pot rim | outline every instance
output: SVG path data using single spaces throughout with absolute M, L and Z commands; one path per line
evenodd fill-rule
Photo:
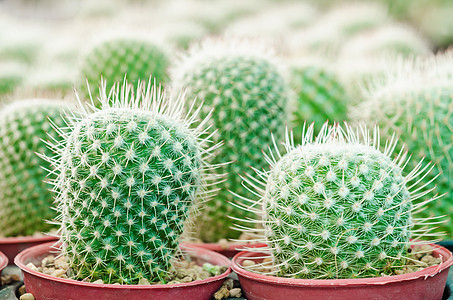
M 246 259 L 252 257 L 265 254 L 263 253 L 242 251 L 233 257 L 231 266 L 234 272 L 235 272 L 239 275 L 255 281 L 292 286 L 330 287 L 343 286 L 376 285 L 383 285 L 398 282 L 415 280 L 422 277 L 426 278 L 431 277 L 450 267 L 453 263 L 453 257 L 451 252 L 446 248 L 436 244 L 427 244 L 433 247 L 433 250 L 438 252 L 439 255 L 442 256 L 443 261 L 440 265 L 428 267 L 422 270 L 411 273 L 405 274 L 380 277 L 346 279 L 299 279 L 279 277 L 260 274 L 245 270 L 239 265 L 238 260 Z
M 58 236 L 50 235 L 46 235 L 42 236 L 38 236 L 40 237 L 32 236 L 28 236 L 10 237 L 6 237 L 0 238 L 0 245 L 3 244 L 18 244 L 23 243 L 36 242 L 55 241 L 59 239 L 59 237 Z
M 139 285 L 129 285 L 107 284 L 84 282 L 72 279 L 55 277 L 31 269 L 24 264 L 24 257 L 31 257 L 36 252 L 41 252 L 44 248 L 52 250 L 50 247 L 55 243 L 51 242 L 31 247 L 24 250 L 15 257 L 14 262 L 23 272 L 48 280 L 78 286 L 105 288 L 107 287 L 111 289 L 127 289 L 138 290 L 159 289 L 178 288 L 201 285 L 219 280 L 228 276 L 231 272 L 231 264 L 229 259 L 220 254 L 203 248 L 181 245 L 181 248 L 195 250 L 197 254 L 207 254 L 211 257 L 216 257 L 224 261 L 226 266 L 228 267 L 226 271 L 219 275 L 202 280 L 198 280 L 186 283 L 170 284 Z
M 240 243 L 233 244 L 229 244 L 227 248 L 222 248 L 220 244 L 218 243 L 206 243 L 204 242 L 200 243 L 194 242 L 190 242 L 192 243 L 184 243 L 184 245 L 188 246 L 192 246 L 206 249 L 217 252 L 222 251 L 232 251 L 241 250 L 243 251 L 248 249 L 246 248 L 253 248 L 260 247 L 264 245 L 266 245 L 261 242 L 259 243 L 250 243 L 238 244 Z
M 8 265 L 9 261 L 8 257 L 2 252 L 0 250 L 0 272 Z

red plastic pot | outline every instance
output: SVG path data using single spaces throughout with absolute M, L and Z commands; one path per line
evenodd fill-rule
M 8 258 L 4 253 L 0 252 L 0 273 L 1 275 L 1 271 L 7 266 L 9 261 Z
M 255 257 L 266 256 L 266 254 L 253 252 L 240 252 L 233 258 L 232 268 L 237 274 L 245 296 L 248 300 L 269 299 L 283 299 L 287 300 L 296 299 L 302 299 L 306 300 L 313 299 L 333 299 L 337 300 L 346 299 L 410 299 L 414 300 L 431 299 L 442 299 L 449 268 L 453 263 L 452 253 L 443 247 L 431 244 L 434 249 L 434 256 L 443 258 L 441 265 L 429 267 L 413 273 L 385 277 L 350 279 L 330 279 L 324 280 L 294 279 L 262 275 L 244 270 L 241 266 L 244 260 Z M 259 258 L 252 260 L 259 262 Z
M 210 299 L 215 292 L 220 288 L 224 280 L 231 272 L 230 267 L 221 275 L 202 280 L 186 283 L 175 284 L 139 285 L 121 285 L 88 283 L 69 279 L 58 278 L 35 271 L 25 266 L 32 261 L 36 265 L 40 264 L 42 259 L 48 255 L 54 250 L 51 247 L 54 243 L 48 243 L 36 246 L 25 250 L 15 257 L 14 263 L 23 270 L 24 280 L 27 292 L 31 293 L 35 296 L 36 300 L 59 300 L 100 299 L 104 300 L 123 299 L 157 299 L 161 300 L 168 299 L 174 300 L 179 299 Z M 229 259 L 217 253 L 205 249 L 189 246 L 181 246 L 191 253 L 193 259 L 200 263 L 208 262 L 215 265 L 230 265 Z
M 38 237 L 28 236 L 22 237 L 16 237 L 0 238 L 0 252 L 3 252 L 8 258 L 10 264 L 13 265 L 14 263 L 14 259 L 18 253 L 30 247 L 44 243 L 52 241 L 56 242 L 58 239 L 58 237 L 50 236 L 42 236 Z
M 248 247 L 249 248 L 253 248 L 258 247 L 264 245 L 261 243 L 257 244 L 250 243 L 252 244 L 229 244 L 227 249 L 223 247 L 218 243 L 185 243 L 185 245 L 197 247 L 202 248 L 216 252 L 221 254 L 229 258 L 233 257 L 237 254 L 242 251 L 246 251 Z

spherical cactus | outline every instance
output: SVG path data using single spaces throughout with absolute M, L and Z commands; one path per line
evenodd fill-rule
M 126 75 L 129 82 L 136 84 L 138 80 L 148 80 L 152 74 L 157 83 L 164 83 L 168 80 L 167 69 L 169 64 L 169 60 L 166 53 L 158 46 L 151 42 L 145 40 L 124 38 L 119 38 L 106 41 L 98 45 L 87 54 L 84 60 L 81 72 L 82 80 L 81 86 L 86 86 L 86 82 L 88 82 L 92 96 L 95 99 L 99 96 L 98 91 L 97 84 L 101 78 L 101 76 L 109 82 L 108 91 L 112 87 L 113 83 L 118 81 L 122 82 Z M 90 96 L 87 93 L 86 97 Z
M 271 143 L 271 132 L 277 136 L 282 136 L 285 124 L 289 120 L 287 111 L 288 103 L 288 94 L 286 81 L 282 73 L 272 59 L 272 55 L 261 50 L 260 46 L 246 41 L 225 42 L 208 40 L 199 47 L 192 48 L 189 55 L 176 68 L 173 81 L 177 86 L 181 85 L 187 88 L 188 93 L 204 100 L 205 106 L 204 114 L 208 113 L 210 109 L 214 108 L 212 123 L 219 133 L 215 138 L 223 140 L 224 144 L 221 150 L 212 157 L 212 162 L 216 164 L 227 164 L 220 168 L 219 173 L 228 173 L 227 179 L 221 186 L 221 190 L 216 198 L 207 204 L 207 209 L 198 222 L 200 236 L 204 241 L 215 242 L 222 238 L 238 238 L 238 232 L 231 230 L 233 222 L 227 215 L 234 217 L 245 217 L 248 213 L 229 205 L 227 201 L 233 201 L 233 197 L 228 190 L 238 193 L 247 193 L 236 174 L 249 170 L 251 165 L 261 169 L 267 165 L 261 154 L 262 149 Z
M 60 141 L 58 135 L 51 127 L 51 123 L 48 118 L 52 118 L 53 122 L 61 126 L 65 126 L 61 115 L 68 104 L 61 101 L 40 99 L 32 99 L 13 102 L 5 107 L 0 112 L 0 166 L 1 170 L 0 175 L 0 235 L 8 236 L 31 235 L 37 232 L 48 231 L 52 226 L 45 222 L 55 217 L 55 212 L 51 209 L 53 201 L 53 194 L 50 190 L 52 186 L 45 182 L 49 179 L 44 169 L 49 169 L 49 164 L 37 156 L 34 152 L 49 154 L 53 152 L 46 150 L 45 144 L 42 140 L 52 139 L 56 142 Z
M 419 216 L 426 217 L 432 215 L 446 215 L 451 217 L 453 213 L 453 195 L 451 191 L 453 187 L 453 127 L 453 52 L 444 55 L 417 61 L 405 61 L 397 67 L 398 71 L 389 73 L 382 82 L 375 82 L 375 85 L 370 87 L 367 101 L 357 107 L 352 114 L 352 118 L 359 121 L 364 121 L 370 124 L 377 123 L 381 126 L 383 135 L 389 136 L 394 132 L 403 140 L 415 158 L 409 162 L 409 166 L 415 166 L 418 160 L 425 157 L 425 162 L 432 161 L 439 176 L 436 181 L 437 191 L 441 194 L 447 193 L 441 200 L 430 204 L 426 210 L 420 212 Z M 453 221 L 439 225 L 448 233 L 449 238 L 453 238 Z M 422 179 L 420 186 L 434 179 L 434 174 Z M 399 147 L 403 147 L 402 143 Z
M 274 153 L 267 157 L 272 164 L 271 172 L 259 172 L 263 187 L 261 200 L 250 205 L 249 209 L 261 209 L 262 219 L 258 221 L 263 224 L 266 242 L 271 250 L 277 276 L 317 279 L 371 277 L 394 274 L 393 270 L 404 267 L 410 238 L 417 238 L 412 228 L 415 222 L 412 216 L 412 211 L 420 206 L 413 206 L 413 201 L 419 191 L 415 190 L 415 195 L 410 192 L 411 181 L 425 170 L 416 168 L 405 178 L 402 173 L 406 155 L 402 155 L 393 161 L 391 157 L 395 142 L 389 141 L 383 153 L 379 149 L 379 139 L 371 140 L 370 135 L 366 128 L 351 129 L 347 124 L 344 129 L 337 125 L 329 126 L 325 124 L 317 138 L 313 141 L 313 126 L 304 131 L 303 143 L 297 146 L 288 138 L 285 145 L 287 154 Z M 249 184 L 256 186 L 256 181 L 248 179 Z M 375 130 L 372 137 L 379 137 L 379 132 Z
M 172 103 L 158 90 L 140 83 L 136 93 L 131 92 L 131 85 L 125 83 L 119 93 L 111 92 L 112 98 L 106 98 L 105 84 L 102 88 L 101 109 L 91 107 L 72 118 L 68 132 L 61 131 L 64 141 L 57 148 L 57 156 L 48 160 L 52 162 L 58 176 L 54 183 L 56 192 L 63 254 L 68 257 L 76 279 L 88 278 L 93 281 L 100 279 L 105 283 L 137 284 L 142 277 L 151 282 L 163 280 L 177 251 L 181 235 L 194 212 L 195 205 L 203 199 L 208 178 L 210 166 L 204 162 L 204 155 L 209 152 L 204 148 L 206 141 L 199 136 L 206 133 L 203 128 L 204 121 L 195 129 L 190 128 L 197 119 L 198 110 L 186 119 L 182 118 L 183 97 Z
M 300 130 L 305 122 L 309 123 L 314 122 L 315 131 L 318 132 L 323 124 L 328 120 L 338 122 L 346 120 L 348 102 L 347 97 L 342 85 L 337 78 L 336 74 L 332 71 L 321 65 L 311 64 L 294 68 L 292 72 L 291 85 L 297 96 L 298 103 L 297 108 L 294 112 L 294 124 L 293 128 L 294 134 L 297 138 L 301 136 Z

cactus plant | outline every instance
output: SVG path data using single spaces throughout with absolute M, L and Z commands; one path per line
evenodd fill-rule
M 114 82 L 121 81 L 127 76 L 128 82 L 136 84 L 138 80 L 147 80 L 152 75 L 155 79 L 157 83 L 164 83 L 168 80 L 167 69 L 169 64 L 169 60 L 167 55 L 160 47 L 149 41 L 137 39 L 123 38 L 119 38 L 106 41 L 98 45 L 85 56 L 81 72 L 82 78 L 81 86 L 85 86 L 87 81 L 93 98 L 95 99 L 100 96 L 97 92 L 97 83 L 102 77 L 111 83 L 107 88 L 109 91 Z M 90 97 L 87 93 L 84 97 Z
M 228 191 L 247 193 L 236 174 L 247 171 L 251 164 L 259 168 L 266 167 L 266 163 L 261 154 L 261 149 L 271 142 L 270 131 L 277 136 L 283 135 L 284 124 L 288 121 L 288 94 L 286 81 L 282 72 L 272 58 L 272 54 L 265 51 L 259 44 L 244 40 L 221 41 L 217 40 L 207 40 L 199 46 L 193 47 L 188 55 L 175 69 L 173 79 L 174 83 L 185 87 L 190 95 L 194 95 L 203 100 L 207 109 L 205 113 L 211 108 L 215 108 L 211 123 L 217 128 L 219 133 L 215 138 L 224 140 L 225 144 L 219 152 L 213 157 L 212 162 L 218 164 L 233 163 L 225 165 L 220 169 L 220 173 L 229 173 L 217 197 L 210 202 L 202 217 L 198 221 L 198 230 L 201 239 L 207 242 L 216 242 L 223 238 L 235 238 L 239 236 L 237 232 L 230 229 L 234 222 L 226 214 L 235 217 L 244 217 L 248 214 L 242 210 L 238 210 L 227 204 L 234 199 Z
M 194 122 L 198 122 L 197 115 L 201 107 L 188 117 L 182 119 L 183 96 L 171 103 L 157 88 L 139 82 L 136 93 L 132 92 L 132 85 L 125 83 L 121 89 L 115 85 L 108 98 L 105 83 L 101 86 L 101 109 L 96 108 L 92 105 L 74 116 L 69 125 L 70 131 L 59 130 L 64 139 L 62 143 L 55 145 L 57 156 L 48 159 L 52 164 L 58 176 L 54 183 L 62 243 L 62 253 L 68 257 L 76 279 L 102 280 L 106 283 L 137 284 L 143 277 L 150 282 L 163 280 L 170 267 L 171 260 L 177 254 L 181 235 L 199 203 L 210 193 L 205 191 L 207 182 L 211 180 L 210 173 L 211 166 L 204 161 L 210 150 L 205 148 L 207 140 L 199 136 L 206 134 L 203 120 L 196 129 L 190 128 Z
M 55 141 L 59 140 L 57 133 L 51 129 L 49 117 L 58 125 L 63 126 L 64 122 L 60 116 L 67 105 L 63 101 L 40 99 L 32 99 L 12 102 L 0 111 L 0 166 L 1 170 L 0 175 L 0 234 L 6 236 L 31 235 L 37 232 L 48 231 L 52 226 L 45 221 L 55 218 L 55 213 L 51 208 L 53 200 L 53 194 L 48 190 L 52 187 L 46 182 L 46 173 L 43 168 L 49 169 L 49 165 L 38 157 L 34 152 L 42 152 L 50 154 L 50 150 L 45 150 L 45 144 L 41 140 L 48 140 L 48 133 Z
M 313 141 L 313 125 L 304 131 L 302 144 L 294 146 L 294 142 L 288 136 L 285 144 L 286 154 L 272 153 L 266 157 L 273 168 L 268 172 L 258 171 L 263 186 L 257 186 L 256 180 L 245 177 L 246 181 L 256 187 L 262 198 L 258 201 L 250 203 L 247 209 L 257 210 L 263 218 L 256 221 L 262 223 L 266 242 L 272 254 L 276 275 L 285 277 L 318 279 L 371 277 L 394 274 L 393 270 L 404 267 L 410 238 L 417 238 L 417 231 L 412 229 L 417 222 L 412 216 L 413 211 L 432 199 L 414 206 L 413 201 L 418 197 L 423 197 L 425 193 L 415 189 L 411 190 L 412 181 L 423 175 L 426 170 L 419 165 L 405 177 L 402 173 L 406 160 L 406 155 L 400 151 L 398 158 L 391 159 L 396 139 L 387 141 L 384 151 L 380 152 L 379 131 L 375 129 L 372 139 L 366 127 L 352 128 L 346 124 L 344 129 L 336 124 L 330 127 L 326 123 Z
M 296 67 L 292 69 L 291 85 L 297 96 L 298 103 L 297 108 L 294 112 L 294 121 L 293 132 L 296 137 L 300 137 L 302 125 L 306 122 L 310 123 L 314 121 L 315 132 L 319 132 L 321 127 L 327 120 L 339 122 L 345 120 L 347 116 L 347 108 L 348 102 L 347 97 L 342 85 L 337 78 L 335 73 L 320 64 L 310 64 L 300 67 Z
M 426 157 L 426 161 L 433 161 L 439 177 L 437 181 L 437 191 L 441 194 L 447 193 L 442 200 L 432 204 L 425 210 L 419 213 L 422 218 L 432 215 L 444 215 L 451 216 L 453 212 L 453 196 L 450 192 L 453 187 L 453 154 L 452 139 L 453 129 L 451 125 L 453 121 L 453 87 L 453 52 L 421 60 L 404 60 L 380 82 L 376 82 L 369 88 L 367 101 L 357 107 L 356 112 L 352 114 L 352 118 L 359 121 L 364 121 L 371 124 L 376 122 L 381 126 L 383 134 L 388 137 L 393 130 L 407 145 L 417 160 Z M 442 224 L 441 228 L 447 232 L 449 237 L 453 239 L 453 222 Z M 434 176 L 428 176 L 422 181 L 422 185 L 434 177 Z M 409 163 L 411 167 L 416 164 L 416 160 Z

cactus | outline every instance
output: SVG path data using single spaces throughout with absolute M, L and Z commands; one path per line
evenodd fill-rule
M 298 103 L 297 110 L 294 111 L 294 124 L 293 129 L 295 137 L 301 137 L 301 132 L 302 124 L 314 122 L 315 132 L 319 132 L 321 125 L 327 121 L 341 121 L 346 120 L 347 114 L 347 105 L 348 101 L 344 90 L 335 73 L 320 65 L 314 64 L 294 68 L 292 73 L 291 84 L 292 88 L 297 94 Z
M 204 121 L 195 129 L 189 128 L 196 120 L 200 108 L 187 118 L 182 118 L 183 97 L 168 103 L 166 96 L 149 83 L 148 87 L 139 82 L 136 94 L 132 92 L 132 85 L 125 83 L 120 90 L 116 85 L 107 98 L 106 83 L 101 86 L 101 108 L 89 107 L 72 118 L 68 131 L 59 130 L 64 139 L 62 143 L 55 146 L 57 155 L 50 159 L 58 176 L 54 183 L 59 220 L 63 254 L 68 257 L 76 279 L 102 280 L 106 283 L 137 284 L 143 277 L 150 282 L 163 281 L 178 250 L 180 238 L 200 201 L 206 199 L 205 185 L 210 178 L 210 165 L 204 161 L 209 150 L 204 147 L 208 141 L 199 136 L 205 134 Z
M 51 125 L 48 116 L 57 124 L 63 127 L 64 121 L 60 116 L 67 104 L 61 101 L 41 99 L 32 99 L 12 102 L 0 111 L 0 166 L 1 170 L 0 175 L 0 234 L 6 236 L 31 235 L 37 232 L 48 231 L 52 226 L 45 221 L 55 218 L 55 213 L 51 208 L 53 200 L 53 194 L 48 190 L 52 187 L 44 181 L 48 179 L 43 168 L 48 169 L 49 165 L 38 157 L 34 152 L 43 152 L 50 155 L 50 150 L 45 151 L 45 144 L 41 140 L 47 140 L 50 136 L 56 141 L 60 140 L 57 133 L 51 129 Z
M 94 100 L 99 96 L 96 85 L 102 77 L 112 84 L 106 88 L 110 90 L 114 82 L 123 81 L 126 75 L 129 82 L 136 84 L 138 80 L 147 80 L 152 75 L 155 79 L 157 83 L 164 83 L 168 80 L 167 69 L 169 64 L 169 60 L 166 53 L 156 45 L 150 42 L 144 40 L 123 38 L 117 38 L 102 43 L 94 48 L 86 55 L 81 72 L 83 77 L 81 86 L 85 86 L 87 81 Z M 87 93 L 84 97 L 90 97 Z
M 416 61 L 405 60 L 391 72 L 380 82 L 376 82 L 369 88 L 367 101 L 357 107 L 352 114 L 353 119 L 371 124 L 377 122 L 381 127 L 384 135 L 388 136 L 394 131 L 406 144 L 416 159 L 408 164 L 415 167 L 416 161 L 426 156 L 426 161 L 434 161 L 436 170 L 440 175 L 436 182 L 439 194 L 448 194 L 440 201 L 430 204 L 426 210 L 420 212 L 419 217 L 426 217 L 436 215 L 442 215 L 453 216 L 453 194 L 449 191 L 453 190 L 453 150 L 452 143 L 453 129 L 451 125 L 453 121 L 453 68 L 453 51 L 439 56 Z M 453 238 L 453 221 L 439 226 L 447 233 L 449 238 Z M 434 174 L 423 179 L 421 185 L 433 179 Z
M 247 171 L 251 165 L 261 168 L 267 166 L 261 154 L 261 149 L 271 142 L 271 131 L 277 136 L 283 135 L 284 125 L 289 120 L 287 111 L 288 103 L 288 94 L 286 82 L 277 65 L 273 62 L 271 54 L 267 54 L 259 45 L 244 40 L 227 42 L 207 40 L 200 46 L 193 47 L 188 55 L 174 71 L 173 82 L 186 87 L 189 94 L 194 95 L 203 100 L 207 109 L 205 113 L 211 108 L 215 108 L 212 119 L 212 123 L 219 133 L 215 138 L 225 140 L 224 146 L 213 158 L 212 162 L 218 164 L 233 163 L 225 165 L 219 171 L 223 173 L 229 173 L 218 195 L 213 201 L 209 202 L 203 215 L 198 221 L 198 230 L 201 239 L 207 242 L 216 242 L 223 238 L 237 238 L 239 233 L 229 228 L 234 223 L 227 215 L 234 217 L 246 217 L 248 213 L 228 205 L 228 201 L 233 201 L 233 197 L 228 190 L 238 193 L 246 192 L 236 174 Z
M 379 149 L 379 131 L 375 129 L 372 140 L 367 129 L 363 127 L 354 129 L 345 124 L 344 129 L 336 124 L 330 127 L 326 123 L 315 140 L 313 140 L 313 125 L 304 131 L 302 144 L 295 146 L 293 141 L 288 136 L 285 146 L 286 154 L 272 153 L 266 157 L 273 167 L 269 172 L 258 172 L 263 184 L 257 190 L 262 196 L 261 200 L 251 203 L 247 209 L 260 210 L 263 219 L 256 221 L 262 223 L 266 241 L 271 251 L 275 268 L 274 273 L 279 276 L 295 278 L 325 279 L 332 278 L 356 278 L 392 275 L 394 270 L 404 266 L 410 238 L 417 238 L 416 233 L 412 228 L 416 223 L 411 212 L 432 199 L 413 206 L 413 201 L 418 197 L 423 197 L 424 193 L 416 189 L 410 191 L 411 181 L 427 171 L 419 165 L 405 177 L 401 174 L 407 156 L 401 153 L 395 161 L 391 157 L 395 144 L 395 139 L 387 142 L 383 153 Z M 246 177 L 246 182 L 256 187 L 257 181 Z

